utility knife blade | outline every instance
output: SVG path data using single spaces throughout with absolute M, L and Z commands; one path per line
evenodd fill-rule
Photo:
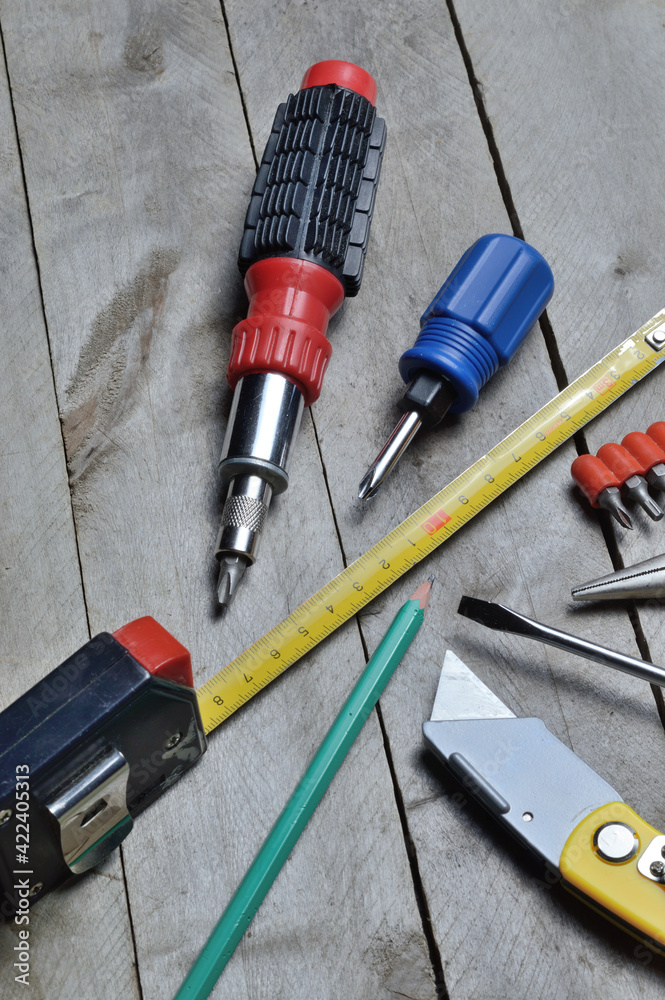
M 617 791 L 550 732 L 539 718 L 518 718 L 452 651 L 446 652 L 431 719 L 422 726 L 425 743 L 476 799 L 504 826 L 539 857 L 559 871 L 566 885 L 593 907 L 658 948 L 665 951 L 665 837 L 624 803 Z

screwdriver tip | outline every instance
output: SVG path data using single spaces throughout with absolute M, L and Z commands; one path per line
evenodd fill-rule
M 650 497 L 647 498 L 642 501 L 641 505 L 646 512 L 654 521 L 660 521 L 663 517 L 664 513 L 660 506 Z
M 232 556 L 228 555 L 220 558 L 220 567 L 217 586 L 218 601 L 221 606 L 226 607 L 230 606 L 237 591 L 241 579 L 248 564 L 246 560 L 240 555 Z
M 625 509 L 617 506 L 612 511 L 614 518 L 625 528 L 631 530 L 634 528 L 630 517 Z
M 403 415 L 383 448 L 364 476 L 359 486 L 359 498 L 364 500 L 374 496 L 412 440 L 422 423 L 422 419 L 418 411 L 408 411 Z
M 381 484 L 382 480 L 375 477 L 376 467 L 373 465 L 367 472 L 359 484 L 358 498 L 362 500 L 366 500 L 376 495 Z

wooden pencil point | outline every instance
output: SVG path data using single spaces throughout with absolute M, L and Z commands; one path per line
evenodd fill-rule
M 419 600 L 420 607 L 426 611 L 434 577 L 433 575 L 421 584 L 411 596 L 408 600 Z

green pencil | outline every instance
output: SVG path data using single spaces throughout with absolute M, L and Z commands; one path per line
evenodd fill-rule
M 314 811 L 423 621 L 433 577 L 421 585 L 401 608 L 336 719 L 293 794 L 282 812 L 176 995 L 175 1000 L 205 1000 L 209 995 Z

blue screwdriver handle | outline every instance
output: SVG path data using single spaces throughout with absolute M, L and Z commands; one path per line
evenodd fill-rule
M 490 234 L 482 237 L 467 250 L 421 317 L 421 331 L 413 347 L 405 352 L 399 362 L 400 373 L 405 383 L 409 383 L 419 372 L 428 371 L 448 381 L 457 393 L 449 412 L 462 413 L 475 406 L 480 390 L 499 368 L 507 365 L 551 298 L 554 285 L 551 269 L 541 254 L 526 242 L 505 234 Z

